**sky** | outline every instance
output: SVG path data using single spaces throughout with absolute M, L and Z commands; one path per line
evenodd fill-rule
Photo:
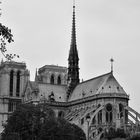
M 109 61 L 112 56 L 114 59 L 114 66 L 113 64 L 114 75 L 121 85 L 130 96 L 130 106 L 140 113 L 140 81 L 139 83 L 140 75 L 140 0 L 76 0 L 76 23 L 77 45 L 80 60 L 79 64 L 80 68 L 80 79 L 86 80 L 110 72 L 111 67 Z M 72 11 L 72 6 L 73 0 L 9 0 L 1 0 L 3 4 L 0 4 L 2 15 L 0 18 L 0 22 L 11 29 L 14 36 L 14 43 L 7 45 L 8 52 L 20 55 L 20 58 L 14 61 L 26 62 L 27 67 L 30 71 L 31 76 L 30 79 L 34 81 L 35 72 L 36 68 L 51 64 L 63 66 L 67 66 L 69 62 L 67 62 L 71 39 Z

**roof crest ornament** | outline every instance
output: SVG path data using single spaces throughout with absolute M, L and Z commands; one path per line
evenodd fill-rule
M 111 73 L 113 73 L 113 63 L 114 61 L 113 56 L 110 60 L 111 64 Z

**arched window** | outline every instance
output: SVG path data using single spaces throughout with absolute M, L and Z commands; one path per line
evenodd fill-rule
M 123 112 L 124 108 L 122 104 L 120 102 L 119 106 L 119 110 L 120 118 L 124 117 L 123 116 Z
M 18 71 L 17 73 L 17 77 L 16 88 L 16 96 L 19 96 L 20 90 L 20 73 L 22 72 Z
M 57 80 L 57 84 L 60 85 L 61 83 L 61 76 L 59 75 Z
M 15 71 L 11 70 L 10 75 L 10 84 L 9 88 L 10 96 L 13 96 L 13 84 L 14 72 Z
M 102 122 L 102 111 L 101 109 L 98 113 L 98 124 L 101 124 Z
M 50 81 L 52 85 L 53 83 L 54 85 L 54 75 L 52 73 Z
M 112 105 L 111 104 L 107 104 L 106 107 L 106 121 L 107 123 L 111 123 L 113 118 L 112 110 L 113 112 Z

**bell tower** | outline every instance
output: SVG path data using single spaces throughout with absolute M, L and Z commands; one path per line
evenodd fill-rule
M 12 61 L 7 61 L 3 62 L 3 60 L 0 65 L 0 125 L 1 127 L 1 123 L 5 122 L 10 114 L 10 113 L 14 111 L 18 105 L 19 104 L 22 102 L 22 98 L 25 86 L 26 85 L 28 80 L 29 80 L 29 72 L 26 68 L 26 64 L 25 63 L 21 63 Z
M 79 82 L 79 60 L 77 48 L 76 41 L 76 32 L 75 17 L 75 4 L 73 4 L 73 12 L 72 25 L 72 29 L 71 42 L 69 54 L 68 61 L 68 86 L 67 97 L 69 97 L 71 93 Z

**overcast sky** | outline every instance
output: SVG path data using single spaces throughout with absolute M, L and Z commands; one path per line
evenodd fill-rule
M 85 80 L 110 72 L 110 62 L 109 60 L 112 56 L 115 60 L 114 65 L 114 75 L 121 85 L 130 96 L 130 106 L 140 112 L 140 49 L 140 0 L 76 0 L 76 21 L 77 43 L 80 61 L 80 78 Z M 22 61 L 26 62 L 27 66 L 31 73 L 31 80 L 34 80 L 35 69 L 47 64 L 52 64 L 64 66 L 67 66 L 67 61 L 71 38 L 72 10 L 72 0 L 1 0 L 2 15 L 0 21 L 11 29 L 14 36 L 15 42 L 7 46 L 9 51 L 20 55 L 20 59 L 14 59 L 17 61 Z

